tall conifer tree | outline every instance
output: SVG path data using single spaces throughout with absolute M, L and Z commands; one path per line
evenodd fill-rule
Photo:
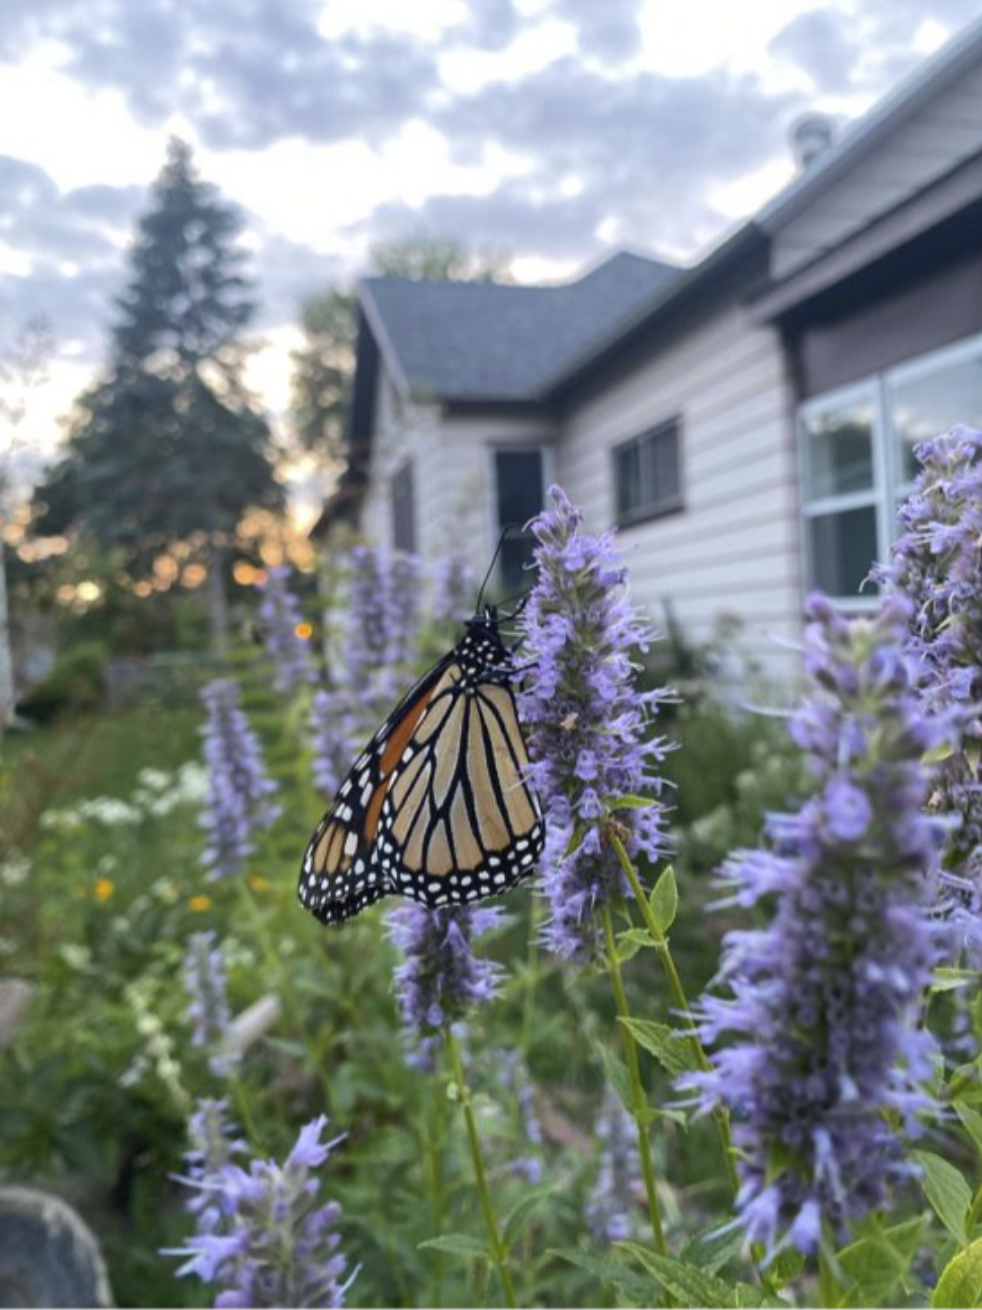
M 121 556 L 123 566 L 134 578 L 151 574 L 154 560 L 180 543 L 200 553 L 207 565 L 210 626 L 214 648 L 223 650 L 227 642 L 226 549 L 242 516 L 249 507 L 280 508 L 283 494 L 273 475 L 270 429 L 242 381 L 247 348 L 242 337 L 254 313 L 249 284 L 242 272 L 243 252 L 234 244 L 240 226 L 238 216 L 195 171 L 188 145 L 173 139 L 165 166 L 155 183 L 130 256 L 131 271 L 127 288 L 118 301 L 107 373 L 79 402 L 67 454 L 38 493 L 46 508 L 38 524 L 40 532 L 80 531 Z

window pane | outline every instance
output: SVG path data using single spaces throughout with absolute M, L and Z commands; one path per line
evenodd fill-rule
M 809 499 L 815 499 L 872 488 L 874 475 L 872 450 L 873 404 L 871 399 L 809 415 L 804 421 L 808 441 Z
M 860 588 L 877 556 L 877 538 L 876 509 L 871 506 L 806 519 L 809 538 L 809 556 L 811 564 L 811 584 L 834 596 L 843 597 L 860 595 Z M 862 595 L 876 595 L 877 588 L 869 583 L 863 590 Z
M 618 518 L 622 519 L 633 514 L 642 503 L 641 446 L 639 442 L 635 441 L 618 449 L 615 454 L 615 470 Z
M 680 497 L 678 430 L 674 425 L 652 435 L 651 442 L 654 502 L 668 505 L 674 502 Z
M 544 492 L 543 455 L 540 447 L 524 450 L 495 450 L 497 509 L 499 531 L 509 524 L 523 526 L 540 512 L 543 506 Z M 500 570 L 502 587 L 507 591 L 518 590 L 523 584 L 525 566 L 531 562 L 534 543 L 528 533 L 511 532 L 502 544 L 500 555 Z
M 618 523 L 627 524 L 680 508 L 682 504 L 680 461 L 680 423 L 674 419 L 649 432 L 614 449 L 615 498 Z
M 978 355 L 908 380 L 891 383 L 889 387 L 889 402 L 892 424 L 900 444 L 899 476 L 902 483 L 911 481 L 919 469 L 913 453 L 914 446 L 943 433 L 956 424 L 982 428 L 982 348 Z

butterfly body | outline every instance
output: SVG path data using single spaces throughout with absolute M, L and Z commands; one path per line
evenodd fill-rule
M 355 763 L 314 834 L 304 855 L 299 882 L 299 901 L 326 924 L 340 922 L 389 893 L 401 894 L 433 907 L 471 902 L 503 891 L 533 872 L 545 838 L 540 805 L 525 777 L 528 761 L 519 727 L 512 688 L 516 672 L 512 654 L 501 640 L 496 612 L 490 606 L 470 620 L 462 640 L 420 680 L 394 710 Z

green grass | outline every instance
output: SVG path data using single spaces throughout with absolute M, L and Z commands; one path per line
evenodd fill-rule
M 31 846 L 40 814 L 49 809 L 58 809 L 86 797 L 100 795 L 123 797 L 132 790 L 139 769 L 150 766 L 168 770 L 199 754 L 198 710 L 190 708 L 167 709 L 152 704 L 110 714 L 91 715 L 11 734 L 0 740 L 0 859 Z

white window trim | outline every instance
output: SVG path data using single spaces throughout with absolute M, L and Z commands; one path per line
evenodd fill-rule
M 891 388 L 924 378 L 982 354 L 982 333 L 935 349 L 906 362 L 841 387 L 816 395 L 798 406 L 795 426 L 801 482 L 800 547 L 807 587 L 814 586 L 808 523 L 810 518 L 872 506 L 877 510 L 877 546 L 880 562 L 888 562 L 897 531 L 896 512 L 910 492 L 912 483 L 901 481 L 901 442 L 890 415 Z M 871 439 L 873 486 L 868 490 L 808 499 L 808 489 L 811 483 L 811 441 L 806 427 L 810 416 L 863 401 L 871 404 L 873 420 Z M 868 596 L 835 597 L 837 606 L 845 612 L 865 612 L 877 605 L 879 597 L 872 593 Z

